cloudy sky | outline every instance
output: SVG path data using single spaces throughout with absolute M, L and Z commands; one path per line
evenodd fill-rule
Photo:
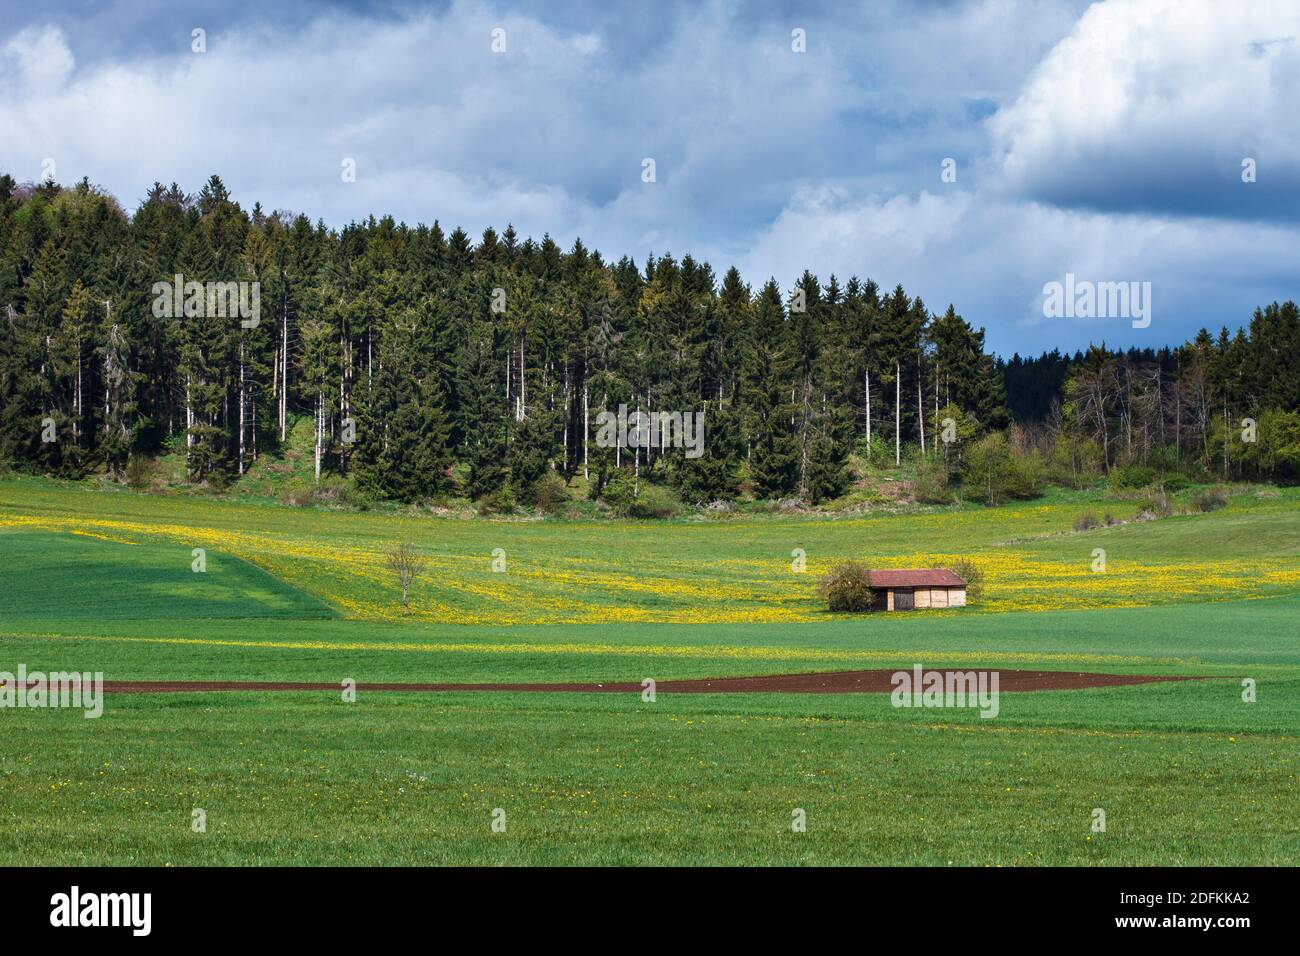
M 938 312 L 951 301 L 1003 354 L 1085 346 L 1090 340 L 1153 346 L 1182 341 L 1200 327 L 1245 323 L 1256 304 L 1300 295 L 1300 0 L 973 0 L 847 3 L 473 2 L 198 3 L 191 0 L 27 3 L 0 0 L 0 168 L 21 181 L 39 179 L 48 158 L 62 183 L 90 176 L 133 209 L 154 179 L 195 190 L 216 171 L 241 203 L 302 212 L 336 226 L 373 213 L 479 232 L 488 224 L 570 244 L 576 235 L 608 256 L 689 252 L 722 270 L 734 263 L 751 282 L 774 276 L 787 289 L 802 270 L 902 284 Z M 1043 286 L 1069 272 L 1086 280 L 1151 282 L 1153 322 L 1140 330 L 1124 319 L 1043 318 Z M 356 160 L 356 182 L 343 182 L 342 163 Z M 194 52 L 193 30 L 205 30 L 206 52 Z M 645 159 L 655 160 L 655 182 L 642 181 Z M 1254 160 L 1256 182 L 1242 182 L 1246 159 Z M 947 159 L 955 161 L 955 182 L 942 176 Z

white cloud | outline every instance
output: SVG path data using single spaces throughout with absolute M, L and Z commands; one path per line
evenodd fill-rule
M 73 70 L 73 60 L 60 29 L 48 27 L 31 27 L 17 33 L 0 51 L 0 87 L 11 92 L 37 96 L 59 90 Z
M 1110 0 L 1090 7 L 1071 31 L 1041 62 L 1016 100 L 989 120 L 995 164 L 1001 187 L 1012 193 L 1066 205 L 1153 209 L 1250 217 L 1278 207 L 1293 218 L 1300 209 L 1294 196 L 1300 187 L 1300 113 L 1295 104 L 1300 85 L 1300 7 L 1291 0 L 1263 0 L 1229 5 L 1209 0 Z M 1259 182 L 1249 189 L 1241 182 L 1241 160 L 1247 156 L 1259 161 Z
M 799 195 L 739 263 L 743 274 L 761 280 L 774 273 L 787 286 L 792 280 L 788 262 L 813 263 L 823 281 L 834 271 L 842 281 L 850 274 L 877 279 L 888 291 L 900 281 L 911 295 L 921 294 L 931 311 L 941 311 L 951 302 L 972 323 L 989 327 L 989 344 L 1004 354 L 1062 347 L 1069 350 L 1103 339 L 1111 345 L 1158 346 L 1180 342 L 1201 326 L 1246 324 L 1255 305 L 1295 296 L 1294 250 L 1300 245 L 1300 234 L 1294 228 L 1222 219 L 1202 219 L 1065 209 L 981 193 L 922 193 L 915 197 L 854 196 L 823 189 Z M 1153 289 L 1153 323 L 1140 331 L 1118 320 L 1045 319 L 1042 314 L 1042 287 L 1047 281 L 1062 280 L 1067 272 L 1094 281 L 1151 281 Z
M 895 6 L 808 16 L 809 53 L 792 53 L 786 17 L 715 4 L 677 8 L 645 38 L 649 53 L 629 58 L 642 44 L 602 18 L 571 17 L 583 27 L 569 31 L 533 17 L 458 0 L 446 11 L 387 20 L 327 13 L 293 29 L 250 22 L 207 28 L 207 54 L 191 53 L 189 33 L 176 32 L 173 50 L 121 59 L 99 53 L 74 66 L 71 50 L 88 48 L 83 24 L 25 30 L 11 39 L 0 79 L 0 165 L 21 178 L 37 177 L 41 158 L 55 156 L 64 182 L 87 176 L 115 191 L 129 206 L 155 178 L 194 189 L 212 172 L 220 173 L 241 201 L 300 209 L 337 225 L 352 217 L 390 212 L 406 220 L 458 222 L 473 230 L 512 219 L 520 230 L 571 239 L 575 230 L 611 253 L 717 248 L 741 248 L 750 232 L 770 221 L 799 184 L 888 178 L 887 168 L 914 168 L 919 150 L 928 168 L 935 143 L 968 139 L 973 128 L 956 84 L 984 93 L 1012 87 L 1042 36 L 988 59 L 970 45 L 931 61 L 938 72 L 932 83 L 912 56 L 955 41 L 968 26 L 999 36 L 1026 13 L 1026 0 L 987 0 L 900 16 Z M 340 184 L 337 165 L 345 155 L 359 161 L 356 185 Z M 640 181 L 641 160 L 656 158 L 659 181 L 650 189 Z M 491 52 L 491 30 L 506 29 L 507 54 Z M 900 117 L 926 117 L 917 127 L 889 128 Z M 1050 7 L 1052 23 L 1076 1 Z
M 1180 341 L 1200 326 L 1243 325 L 1257 304 L 1295 296 L 1300 271 L 1293 252 L 1299 246 L 1300 112 L 1295 109 L 1300 8 L 1281 2 L 1229 8 L 1212 2 L 1109 2 L 1093 5 L 1032 72 L 1018 95 L 989 121 L 990 149 L 952 185 L 936 185 L 905 195 L 847 189 L 811 189 L 798 192 L 742 258 L 744 272 L 791 281 L 791 263 L 812 263 L 820 274 L 870 276 L 890 288 L 898 281 L 935 311 L 953 302 L 970 320 L 990 327 L 990 344 L 1004 352 L 1083 346 L 1089 341 L 1156 346 Z M 1112 320 L 1046 320 L 1041 313 L 1041 286 L 1070 272 L 1097 281 L 1151 281 L 1155 321 L 1146 331 Z M 1260 182 L 1242 183 L 1239 163 L 1246 154 L 1259 158 Z

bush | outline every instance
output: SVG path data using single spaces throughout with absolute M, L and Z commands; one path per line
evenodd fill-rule
M 999 503 L 1006 495 L 1006 483 L 1010 468 L 1010 450 L 1004 434 L 994 432 L 982 438 L 967 450 L 963 465 L 963 490 L 967 496 L 991 506 Z
M 1193 497 L 1192 504 L 1195 509 L 1206 513 L 1226 507 L 1228 503 L 1228 495 L 1225 489 L 1219 488 L 1212 488 L 1201 492 Z
M 362 511 L 368 511 L 377 504 L 377 499 L 371 491 L 362 488 L 353 480 L 349 480 L 337 485 L 337 499 L 340 504 Z
M 515 507 L 515 500 L 513 492 L 509 485 L 507 484 L 480 497 L 475 505 L 477 511 L 480 516 L 486 516 L 496 514 L 508 514 L 513 512 Z
M 1102 449 L 1095 441 L 1072 436 L 1062 431 L 1057 436 L 1051 448 L 1048 467 L 1052 479 L 1058 484 L 1078 489 L 1085 487 L 1100 476 L 1102 469 Z
M 1175 493 L 1184 490 L 1190 486 L 1192 482 L 1187 476 L 1179 472 L 1174 472 L 1163 475 L 1160 480 L 1163 488 L 1169 493 Z
M 633 480 L 621 475 L 606 482 L 601 490 L 601 499 L 616 515 L 625 516 L 630 509 L 635 499 L 637 489 Z
M 1074 531 L 1087 531 L 1098 527 L 1101 525 L 1093 514 L 1085 514 L 1075 519 L 1074 524 Z
M 1003 433 L 993 432 L 974 443 L 966 452 L 963 474 L 963 487 L 967 496 L 989 505 L 996 505 L 1008 499 L 1027 499 L 1041 496 L 1044 467 L 1043 459 L 1037 452 L 1029 451 L 1017 454 Z
M 287 506 L 298 507 L 310 504 L 315 498 L 315 487 L 300 480 L 293 480 L 285 484 L 280 496 L 280 503 Z
M 928 504 L 950 504 L 953 500 L 953 494 L 950 488 L 948 466 L 940 457 L 925 460 L 917 466 L 913 486 L 913 494 L 917 503 Z
M 545 513 L 554 515 L 562 512 L 569 500 L 568 489 L 562 477 L 555 470 L 550 470 L 539 479 L 533 486 L 531 497 L 536 508 Z
M 984 572 L 982 566 L 969 558 L 958 558 L 948 562 L 948 569 L 966 581 L 966 595 L 968 604 L 977 603 L 982 599 L 984 592 Z
M 664 519 L 673 517 L 682 511 L 682 502 L 670 489 L 643 480 L 639 481 L 625 477 L 619 477 L 608 482 L 601 497 L 617 516 L 640 519 Z
M 149 486 L 156 472 L 156 464 L 154 460 L 142 454 L 132 454 L 128 459 L 125 470 L 125 479 L 128 486 L 136 490 L 141 490 Z
M 870 585 L 869 570 L 858 561 L 846 561 L 834 567 L 821 579 L 819 593 L 826 602 L 828 609 L 833 612 L 862 612 L 871 610 L 875 595 Z
M 1026 500 L 1041 497 L 1043 490 L 1043 479 L 1045 468 L 1042 457 L 1036 452 L 1029 452 L 1021 455 L 1014 456 L 1011 460 L 1006 488 L 1007 495 L 1013 499 Z
M 894 446 L 892 441 L 877 432 L 868 445 L 865 437 L 859 438 L 855 442 L 855 454 L 862 459 L 865 465 L 871 468 L 894 468 Z
M 1145 487 L 1153 483 L 1157 477 L 1156 470 L 1146 465 L 1134 464 L 1129 464 L 1112 471 L 1110 478 L 1112 486 L 1118 488 L 1136 489 Z
M 682 511 L 682 502 L 669 488 L 642 482 L 638 490 L 638 494 L 627 512 L 627 517 L 645 519 L 665 519 L 673 517 Z
M 1157 489 L 1155 493 L 1143 502 L 1136 516 L 1136 520 L 1152 520 L 1158 518 L 1167 517 L 1172 514 L 1172 507 L 1163 489 Z

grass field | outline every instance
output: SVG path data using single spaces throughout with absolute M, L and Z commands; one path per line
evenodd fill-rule
M 70 710 L 0 710 L 0 850 L 14 863 L 553 863 L 1296 864 L 1300 848 L 1300 492 L 1240 489 L 1224 511 L 1072 532 L 1081 512 L 1133 514 L 1134 502 L 1066 492 L 1004 508 L 957 507 L 861 517 L 765 516 L 649 522 L 481 519 L 306 509 L 188 495 L 144 495 L 99 485 L 11 477 L 0 482 L 0 669 L 103 671 L 106 679 L 503 682 L 612 681 L 933 665 L 1192 675 L 1202 680 L 1086 690 L 1005 694 L 996 720 L 966 709 L 894 709 L 887 695 L 625 695 L 494 693 L 362 693 L 354 704 L 327 692 L 113 695 L 97 721 Z M 818 574 L 849 556 L 877 566 L 911 566 L 971 555 L 987 568 L 987 601 L 973 608 L 902 615 L 830 616 L 815 598 Z M 419 544 L 431 561 L 405 617 L 383 553 L 402 539 Z M 1258 701 L 1242 702 L 1245 677 L 1258 681 Z M 1093 809 L 1106 810 L 1106 832 L 1091 832 Z M 207 812 L 207 832 L 190 830 L 195 808 Z M 794 810 L 807 812 L 807 832 L 792 832 Z M 193 548 L 205 549 L 206 571 L 192 571 Z M 492 572 L 493 549 L 505 551 L 505 573 Z M 505 810 L 506 832 L 491 829 L 495 809 Z M 791 569 L 796 548 L 806 554 L 806 572 Z M 1105 549 L 1105 572 L 1093 571 L 1096 548 Z

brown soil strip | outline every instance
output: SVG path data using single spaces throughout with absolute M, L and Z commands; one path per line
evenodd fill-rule
M 892 675 L 899 671 L 891 669 L 656 681 L 656 693 L 886 693 L 893 690 Z M 1062 671 L 982 670 L 999 675 L 999 691 L 1027 691 L 1066 690 L 1198 679 L 1190 676 L 1110 674 Z M 533 692 L 592 692 L 641 693 L 641 682 L 604 683 L 359 683 L 358 691 L 433 692 L 498 691 Z M 232 691 L 340 691 L 340 683 L 244 681 L 120 681 L 104 681 L 106 693 L 154 693 Z M 973 669 L 951 668 L 964 673 Z

